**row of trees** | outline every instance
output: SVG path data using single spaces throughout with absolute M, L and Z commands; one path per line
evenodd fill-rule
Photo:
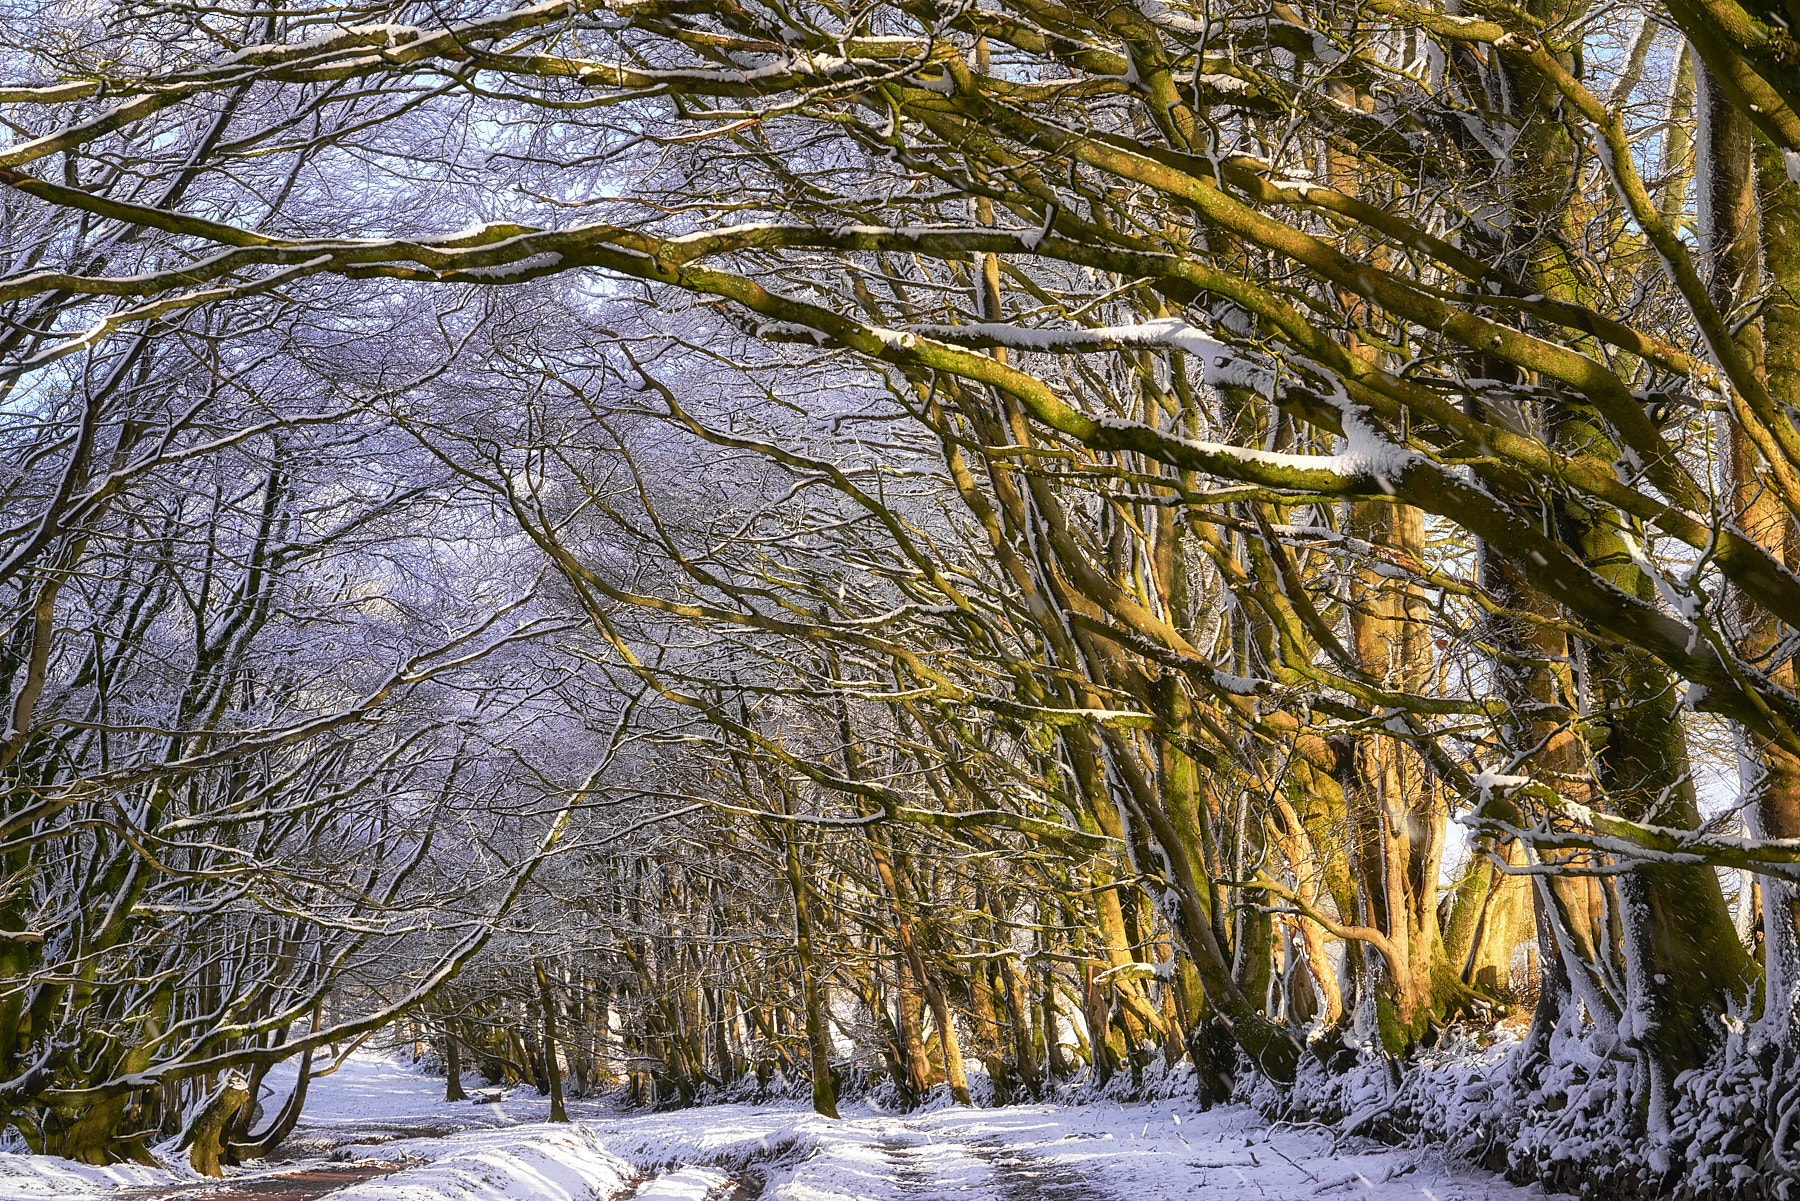
M 1746 1163 L 1773 1187 L 1790 1169 L 1800 957 L 1792 839 L 1800 835 L 1800 708 L 1792 673 L 1800 478 L 1800 74 L 1786 10 L 1703 0 L 1621 10 L 1576 3 L 1167 4 L 772 5 L 720 0 L 579 0 L 513 8 L 28 10 L 8 22 L 12 144 L 0 153 L 15 259 L 1 280 L 21 502 L 14 696 L 32 698 L 31 621 L 104 658 L 108 643 L 44 617 L 113 510 L 82 504 L 161 483 L 185 526 L 210 502 L 329 539 L 338 509 L 392 505 L 354 437 L 394 438 L 403 494 L 455 556 L 476 540 L 515 577 L 544 570 L 535 612 L 558 624 L 505 686 L 554 712 L 566 739 L 541 763 L 491 733 L 469 767 L 518 823 L 512 865 L 545 839 L 537 810 L 556 797 L 581 836 L 550 874 L 502 994 L 566 1022 L 580 1046 L 684 1098 L 762 1058 L 804 1073 L 829 1112 L 836 1022 L 911 1096 L 980 1057 L 1008 1088 L 1038 1089 L 1072 1040 L 1105 1072 L 1187 1044 L 1212 1096 L 1242 1063 L 1279 1084 L 1362 1052 L 1402 1057 L 1457 1019 L 1493 1016 L 1521 944 L 1535 945 L 1539 998 L 1500 1130 L 1521 1173 L 1568 1173 L 1542 1132 L 1592 1130 L 1597 1187 L 1723 1189 Z M 140 346 L 187 357 L 181 376 L 272 418 L 270 430 L 124 412 L 98 382 Z M 163 717 L 83 721 L 213 741 L 235 705 L 234 749 L 275 728 L 260 647 L 226 691 L 205 670 Z M 428 657 L 348 704 L 311 682 L 284 746 L 374 711 L 459 630 L 487 630 L 462 584 L 395 618 Z M 179 465 L 290 443 L 315 420 L 358 433 L 322 452 L 295 509 L 268 500 L 278 485 L 196 487 Z M 119 826 L 108 739 L 63 771 L 93 797 L 91 826 L 8 826 L 50 856 Z M 17 1061 L 6 1086 L 31 1113 L 145 1078 L 135 1066 L 73 1088 Z M 1725 1147 L 1688 1118 L 1720 1073 L 1747 1080 L 1747 1135 Z M 413 840 L 369 845 L 384 913 L 411 887 Z M 480 995 L 435 999 L 439 1022 L 485 1054 Z M 190 624 L 228 636 L 227 590 L 188 582 Z M 390 597 L 433 556 L 413 551 L 359 573 Z M 262 857 L 204 877 L 213 888 L 261 887 L 275 866 Z M 12 724 L 60 753 L 89 744 L 45 716 Z M 456 943 L 397 1004 L 425 997 L 473 943 Z M 460 745 L 431 736 L 433 779 L 461 778 Z M 111 645 L 148 641 L 100 589 Z M 31 814 L 39 786 L 9 764 L 9 805 Z M 142 779 L 200 779 L 185 748 Z M 244 597 L 266 577 L 244 527 Z M 1463 827 L 1473 852 L 1441 887 Z
M 83 303 L 64 291 L 9 307 L 0 543 L 0 701 L 7 716 L 0 765 L 0 1118 L 35 1148 L 92 1162 L 141 1157 L 214 1099 L 196 1164 L 268 1150 L 292 1129 L 298 1103 L 254 1126 L 244 1091 L 219 1088 L 240 1072 L 254 1095 L 273 1063 L 378 1027 L 480 950 L 544 830 L 516 767 L 494 756 L 492 741 L 530 715 L 530 697 L 482 675 L 481 660 L 552 626 L 519 610 L 530 583 L 489 576 L 480 590 L 459 592 L 471 564 L 447 562 L 433 526 L 463 521 L 455 490 L 407 459 L 409 442 L 292 367 L 278 331 L 300 305 L 292 298 L 206 317 L 161 338 L 136 333 L 77 357 L 42 354 Z M 73 231 L 12 205 L 6 215 L 6 252 L 25 265 L 54 248 L 119 263 L 154 250 L 117 222 Z M 337 1024 L 319 1020 L 330 995 L 380 963 L 387 972 L 424 929 L 439 932 L 440 949 L 416 954 L 388 1005 Z
M 1082 1075 L 1098 1084 L 1159 1078 L 1189 1057 L 1185 1039 L 1205 1013 L 1206 1000 L 1149 898 L 1133 884 L 1075 893 L 1065 865 L 1046 874 L 998 841 L 984 841 L 971 859 L 968 843 L 857 830 L 838 838 L 758 823 L 742 831 L 712 817 L 691 828 L 678 822 L 626 857 L 572 855 L 551 874 L 578 874 L 567 886 L 602 884 L 577 902 L 587 921 L 544 920 L 536 939 L 500 948 L 461 975 L 415 1023 L 449 1068 L 448 1098 L 464 1099 L 459 1071 L 475 1070 L 492 1083 L 530 1082 L 554 1098 L 622 1089 L 633 1103 L 668 1106 L 732 1096 L 769 1096 L 809 1087 L 820 1110 L 832 1113 L 841 1095 L 876 1090 L 894 1104 L 911 1108 L 940 1086 L 967 1104 L 1040 1098 Z M 1299 977 L 1269 980 L 1281 1002 L 1307 1006 L 1314 995 L 1300 958 L 1290 951 L 1285 966 Z M 1214 1077 L 1205 1083 L 1212 1099 L 1223 1099 L 1231 1082 Z M 1109 946 L 1100 928 L 1109 921 L 1125 943 Z

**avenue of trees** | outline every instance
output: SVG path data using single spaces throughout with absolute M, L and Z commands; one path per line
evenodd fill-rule
M 1516 1173 L 1618 1194 L 1783 1195 L 1800 1170 L 1800 633 L 1800 51 L 1790 2 L 1336 2 L 597 0 L 350 5 L 0 0 L 0 845 L 0 1120 L 31 1148 L 105 1162 L 184 1131 L 198 1165 L 262 1153 L 284 1136 L 302 1097 L 256 1104 L 268 1066 L 298 1055 L 312 1066 L 397 1019 L 488 1076 L 669 1104 L 803 1081 L 823 1113 L 850 1087 L 1001 1101 L 1190 1060 L 1203 1099 L 1409 1054 L 1464 1028 L 1530 1012 L 1484 1137 Z

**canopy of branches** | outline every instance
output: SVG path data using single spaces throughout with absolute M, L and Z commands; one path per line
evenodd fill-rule
M 409 1015 L 489 1071 L 688 1100 L 744 1080 L 805 1077 L 826 1113 L 842 1087 L 880 1077 L 906 1101 L 983 1076 L 999 1098 L 1188 1058 L 1208 1098 L 1431 1045 L 1449 1025 L 1532 1015 L 1487 1139 L 1522 1174 L 1612 1188 L 1731 1189 L 1735 1165 L 1789 1173 L 1800 995 L 1800 705 L 1793 665 L 1800 600 L 1800 11 L 1770 2 L 991 0 L 965 4 L 664 0 L 283 5 L 0 1 L 0 703 L 0 1113 L 36 1147 L 103 1161 L 176 1129 L 228 1069 L 263 1067 Z M 1757 1081 L 1748 1144 L 1692 1118 L 1720 1074 Z M 225 1157 L 274 1145 L 245 1105 L 214 1140 Z M 1552 1135 L 1604 1128 L 1585 1161 L 1571 1166 Z

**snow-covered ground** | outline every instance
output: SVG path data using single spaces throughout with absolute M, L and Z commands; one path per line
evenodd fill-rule
M 723 1201 L 760 1196 L 765 1201 L 967 1201 L 1129 1201 L 1224 1197 L 1291 1201 L 1318 1196 L 1446 1201 L 1499 1201 L 1542 1194 L 1427 1152 L 1398 1150 L 1351 1138 L 1336 1146 L 1329 1131 L 1272 1127 L 1251 1109 L 1235 1105 L 1203 1113 L 1184 1101 L 938 1109 L 903 1116 L 851 1105 L 842 1121 L 827 1120 L 802 1107 L 722 1105 L 665 1113 L 620 1110 L 592 1100 L 570 1102 L 573 1125 L 547 1124 L 547 1102 L 526 1087 L 493 1104 L 443 1103 L 443 1082 L 381 1054 L 364 1051 L 312 1086 L 305 1117 L 286 1149 L 294 1160 L 242 1169 L 227 1185 L 198 1181 L 178 1167 L 95 1169 L 39 1156 L 0 1152 L 0 1201 L 101 1197 L 129 1188 L 139 1197 L 244 1189 L 277 1174 L 377 1158 L 402 1169 L 329 1192 L 332 1201 Z

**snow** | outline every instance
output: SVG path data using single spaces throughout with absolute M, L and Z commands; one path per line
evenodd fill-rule
M 1136 0 L 1136 8 L 1148 19 L 1168 29 L 1195 35 L 1202 39 L 1209 37 L 1212 31 L 1210 23 L 1203 19 L 1197 20 L 1191 17 L 1174 11 L 1158 0 Z
M 896 1201 L 903 1198 L 995 1198 L 1052 1196 L 1079 1201 L 1256 1195 L 1276 1201 L 1313 1197 L 1323 1184 L 1361 1176 L 1371 1183 L 1358 1192 L 1378 1198 L 1418 1198 L 1426 1187 L 1442 1201 L 1513 1198 L 1542 1195 L 1425 1152 L 1404 1153 L 1374 1143 L 1334 1153 L 1329 1131 L 1274 1129 L 1248 1106 L 1226 1106 L 1203 1113 L 1188 1099 L 1142 1103 L 1046 1104 L 984 1109 L 949 1107 L 909 1115 L 885 1114 L 854 1106 L 836 1123 L 803 1110 L 730 1105 L 664 1114 L 634 1115 L 595 1123 L 609 1144 L 636 1162 L 708 1160 L 736 1165 L 775 1151 L 764 1196 L 769 1201 Z
M 346 1187 L 330 1194 L 340 1201 L 498 1201 L 501 1197 L 538 1201 L 580 1201 L 613 1196 L 626 1191 L 636 1174 L 630 1165 L 607 1150 L 591 1129 L 580 1124 L 469 1132 L 444 1138 L 408 1141 L 407 1152 L 422 1158 L 436 1153 L 438 1157 L 424 1165 Z M 653 1195 L 670 1200 L 686 1197 L 705 1198 L 706 1192 L 668 1192 Z
M 36 1201 L 40 1198 L 56 1198 L 103 1195 L 111 1190 L 166 1185 L 193 1174 L 128 1162 L 99 1168 L 56 1157 L 12 1152 L 0 1152 L 0 1197 L 10 1201 Z
M 955 326 L 918 326 L 916 332 L 933 338 L 983 337 L 1015 350 L 1036 351 L 1123 346 L 1160 346 L 1179 350 L 1202 359 L 1206 384 L 1243 385 L 1267 394 L 1273 385 L 1273 372 L 1185 321 L 1171 316 L 1130 325 L 1088 328 L 1032 328 L 1003 323 L 977 323 Z
M 1234 76 L 1212 73 L 1205 73 L 1197 76 L 1197 82 L 1225 94 L 1242 94 L 1254 92 L 1255 88 L 1253 84 Z
M 730 1178 L 719 1172 L 701 1168 L 687 1167 L 654 1179 L 633 1195 L 634 1201 L 707 1201 L 730 1183 Z
M 548 1124 L 547 1101 L 528 1088 L 514 1088 L 493 1104 L 444 1103 L 444 1082 L 386 1054 L 359 1050 L 331 1075 L 316 1079 L 293 1146 L 333 1146 L 332 1159 L 399 1161 L 410 1167 L 330 1193 L 334 1201 L 606 1201 L 705 1201 L 730 1196 L 735 1182 L 757 1177 L 764 1201 L 880 1201 L 1052 1197 L 1065 1201 L 1150 1201 L 1255 1196 L 1272 1201 L 1300 1201 L 1346 1185 L 1350 1195 L 1393 1201 L 1429 1196 L 1441 1201 L 1502 1201 L 1543 1195 L 1430 1151 L 1401 1150 L 1311 1124 L 1273 1125 L 1247 1104 L 1201 1111 L 1191 1099 L 1191 1070 L 1184 1065 L 1145 1081 L 1161 1099 L 1133 1102 L 1079 1087 L 1064 1102 L 972 1109 L 941 1101 L 913 1113 L 885 1112 L 866 1102 L 850 1103 L 837 1121 L 795 1104 L 722 1104 L 661 1113 L 619 1108 L 608 1100 L 570 1100 L 571 1124 Z M 41 1156 L 0 1153 L 0 1201 L 103 1197 L 126 1188 L 177 1184 L 204 1189 L 178 1171 L 135 1167 L 88 1168 Z M 1345 1078 L 1345 1112 L 1386 1112 L 1385 1068 Z M 238 1169 L 239 1179 L 294 1171 L 288 1164 Z M 264 1105 L 279 1104 L 292 1068 Z
M 916 345 L 916 336 L 909 332 L 896 331 L 882 327 L 871 327 L 876 336 L 884 345 L 901 350 L 910 349 Z
M 542 252 L 501 266 L 465 268 L 460 271 L 461 276 L 485 280 L 504 281 L 517 278 L 532 272 L 542 272 L 560 266 L 564 256 L 557 252 Z
M 1357 406 L 1345 407 L 1342 424 L 1346 445 L 1340 458 L 1357 473 L 1371 476 L 1379 480 L 1398 479 L 1416 462 L 1423 461 L 1421 456 L 1391 441 L 1364 418 L 1365 410 Z
M 1124 326 L 1085 328 L 1031 328 L 1002 323 L 975 323 L 960 326 L 920 325 L 908 333 L 877 328 L 874 332 L 885 344 L 909 348 L 915 335 L 938 339 L 983 338 L 1013 349 L 1040 352 L 1123 346 L 1159 346 L 1179 350 L 1202 360 L 1204 383 L 1211 386 L 1240 386 L 1272 398 L 1277 378 L 1273 368 L 1216 340 L 1182 319 L 1170 317 Z M 1201 453 L 1234 458 L 1242 462 L 1332 472 L 1351 479 L 1369 479 L 1393 495 L 1392 481 L 1400 480 L 1415 465 L 1427 462 L 1422 456 L 1393 441 L 1368 419 L 1367 409 L 1340 398 L 1344 447 L 1335 455 L 1295 455 L 1179 438 L 1178 442 Z M 1099 419 L 1101 426 L 1119 429 L 1136 428 L 1141 424 L 1105 415 Z
M 1213 682 L 1217 687 L 1237 695 L 1249 696 L 1257 694 L 1263 688 L 1260 681 L 1224 672 L 1218 669 L 1213 669 L 1210 674 Z
M 311 1080 L 301 1122 L 302 1129 L 331 1129 L 369 1124 L 439 1123 L 452 1114 L 460 1126 L 517 1124 L 526 1117 L 505 1104 L 481 1105 L 443 1102 L 445 1080 L 425 1075 L 413 1065 L 386 1053 L 356 1050 L 334 1072 Z M 290 1060 L 272 1069 L 266 1076 L 259 1101 L 271 1111 L 280 1105 L 292 1089 L 298 1061 Z M 485 1086 L 477 1076 L 465 1073 L 465 1086 L 471 1093 Z M 330 1066 L 322 1057 L 313 1063 L 315 1073 Z

